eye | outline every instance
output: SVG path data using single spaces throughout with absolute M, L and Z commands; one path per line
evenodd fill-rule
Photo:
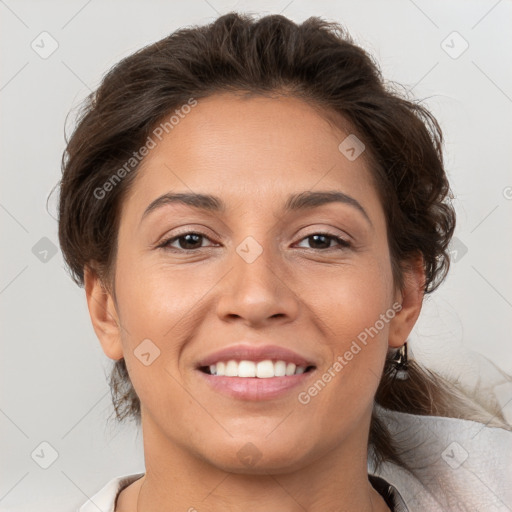
M 203 248 L 202 242 L 206 239 L 211 241 L 205 234 L 198 232 L 186 232 L 164 240 L 158 247 L 168 250 L 184 251 L 188 252 Z M 314 233 L 302 239 L 301 242 L 306 240 L 314 246 L 309 248 L 316 250 L 335 249 L 345 249 L 352 246 L 349 242 L 337 236 L 326 233 Z M 336 242 L 334 246 L 330 245 L 332 241 Z M 175 245 L 177 242 L 178 246 Z
M 201 242 L 205 239 L 210 240 L 205 234 L 197 232 L 188 232 L 175 236 L 163 241 L 158 247 L 171 250 L 178 250 L 190 251 L 199 249 L 203 247 Z M 178 247 L 171 245 L 176 242 L 178 243 Z
M 326 233 L 317 233 L 307 236 L 301 240 L 307 240 L 311 244 L 317 247 L 310 247 L 313 249 L 345 249 L 351 247 L 351 244 L 347 241 L 337 236 Z M 329 245 L 333 240 L 339 247 Z

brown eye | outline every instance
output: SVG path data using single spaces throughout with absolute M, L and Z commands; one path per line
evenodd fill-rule
M 199 249 L 203 247 L 201 242 L 205 239 L 210 240 L 205 234 L 194 232 L 187 232 L 173 237 L 166 240 L 158 246 L 165 249 L 173 250 L 177 250 L 190 251 Z M 173 246 L 174 242 L 178 242 L 178 246 Z
M 325 233 L 318 233 L 307 236 L 301 240 L 307 240 L 311 247 L 309 248 L 318 250 L 327 249 L 331 249 L 336 248 L 336 243 L 338 246 L 338 248 L 346 248 L 350 247 L 350 243 L 343 239 L 339 237 Z M 331 241 L 335 241 L 335 246 L 331 246 Z

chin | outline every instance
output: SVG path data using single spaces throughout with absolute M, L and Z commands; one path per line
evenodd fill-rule
M 301 468 L 310 462 L 308 455 L 309 451 L 299 440 L 295 442 L 289 435 L 286 439 L 276 438 L 272 443 L 264 436 L 239 436 L 229 439 L 223 449 L 219 449 L 221 442 L 212 444 L 210 453 L 204 453 L 204 445 L 202 449 L 201 457 L 210 464 L 230 473 L 254 475 L 261 474 L 273 474 L 286 473 Z M 298 446 L 302 446 L 301 452 L 298 451 Z

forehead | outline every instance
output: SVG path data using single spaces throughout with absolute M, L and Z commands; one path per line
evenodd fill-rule
M 174 118 L 174 124 L 158 138 L 153 137 L 156 144 L 142 162 L 123 208 L 140 212 L 158 195 L 169 191 L 214 193 L 223 197 L 226 203 L 250 202 L 256 207 L 268 201 L 276 202 L 293 192 L 320 189 L 337 189 L 370 202 L 378 200 L 363 156 L 350 161 L 338 147 L 350 133 L 350 125 L 339 116 L 339 126 L 328 119 L 318 107 L 313 106 L 298 98 L 282 96 L 275 97 L 243 96 L 232 93 L 221 93 L 202 99 L 185 114 Z

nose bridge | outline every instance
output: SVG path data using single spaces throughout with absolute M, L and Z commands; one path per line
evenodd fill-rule
M 236 246 L 232 259 L 234 278 L 236 285 L 236 290 L 242 293 L 253 295 L 255 300 L 258 296 L 266 296 L 269 300 L 271 293 L 276 293 L 277 289 L 275 282 L 277 279 L 279 254 L 276 254 L 276 250 L 268 236 L 263 241 L 263 235 L 260 235 L 258 241 L 253 235 L 248 235 Z
M 261 323 L 273 317 L 285 317 L 289 319 L 294 318 L 298 310 L 296 299 L 290 288 L 286 283 L 285 272 L 277 246 L 271 242 L 269 232 L 254 236 L 249 234 L 236 246 L 231 258 L 231 265 L 232 269 L 224 285 L 218 311 L 219 315 L 225 318 L 234 316 L 243 318 L 247 321 L 254 323 Z
M 237 274 L 238 279 L 255 286 L 259 283 L 262 287 L 271 284 L 275 278 L 276 267 L 280 267 L 280 259 L 279 248 L 274 241 L 276 224 L 276 217 L 269 211 L 262 211 L 261 206 L 256 199 L 252 204 L 245 204 L 237 220 L 236 231 L 241 238 L 239 242 L 235 245 L 231 263 L 236 267 L 232 270 Z

